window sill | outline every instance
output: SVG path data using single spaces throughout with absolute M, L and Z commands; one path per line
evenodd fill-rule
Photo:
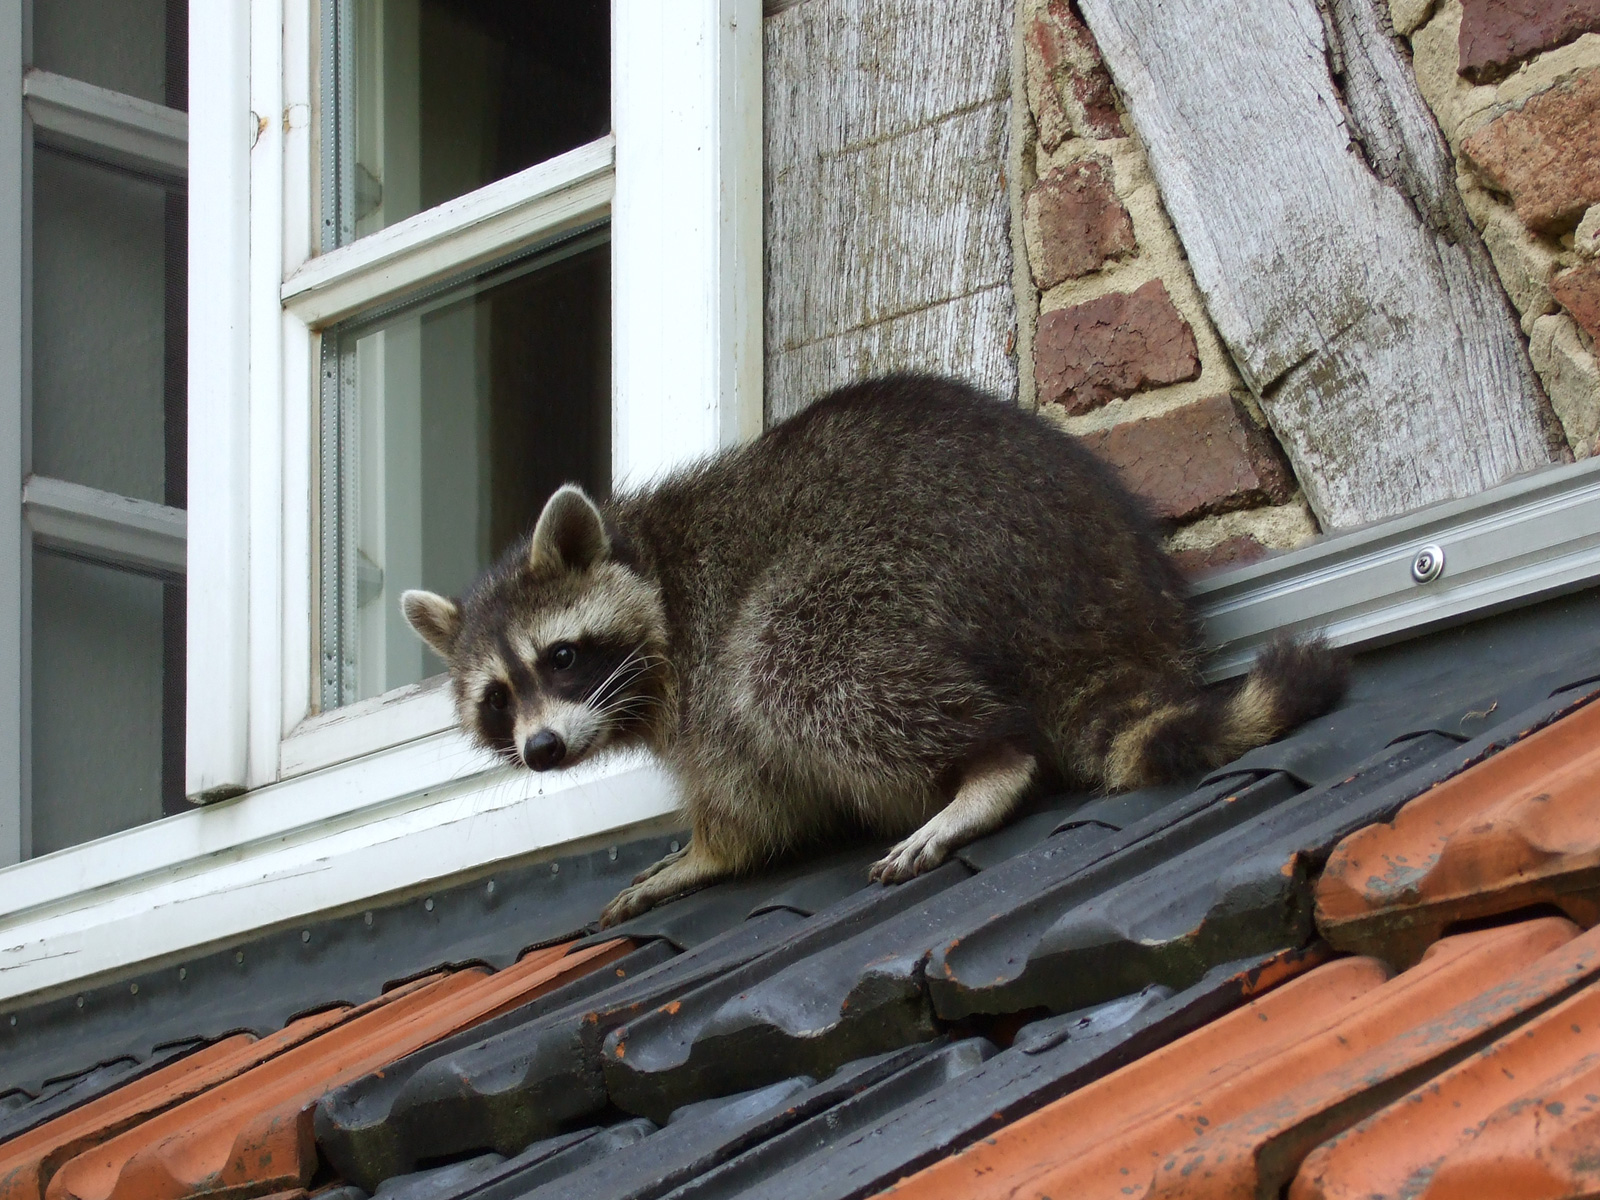
M 663 771 L 637 757 L 621 757 L 551 776 L 482 769 L 483 757 L 455 733 L 431 736 L 397 751 L 360 759 L 0 870 L 0 1000 L 79 982 L 127 964 L 177 955 L 309 915 L 359 904 L 502 862 L 638 837 L 675 821 L 676 795 Z M 422 772 L 445 781 L 419 790 L 413 782 Z

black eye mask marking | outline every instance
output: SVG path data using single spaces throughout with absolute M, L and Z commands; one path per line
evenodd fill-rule
M 602 704 L 628 690 L 628 686 L 638 674 L 639 663 L 628 664 L 637 646 L 618 639 L 586 638 L 547 649 L 541 657 L 537 670 L 541 689 L 550 696 L 576 702 L 592 702 Z M 566 656 L 555 652 L 567 649 L 572 651 L 570 665 L 558 667 L 557 662 L 567 662 Z

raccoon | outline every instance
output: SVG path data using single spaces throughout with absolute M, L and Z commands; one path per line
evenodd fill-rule
M 1222 764 L 1334 706 L 1344 691 L 1344 660 L 1318 642 L 1280 641 L 1263 653 L 1242 685 L 1207 691 L 1197 671 L 1199 637 L 1182 579 L 1159 545 L 1153 523 L 1105 465 L 1044 419 L 947 378 L 898 374 L 836 390 L 759 437 L 649 487 L 597 504 L 571 484 L 552 495 L 531 534 L 488 569 L 459 602 L 419 590 L 401 597 L 408 622 L 449 664 L 460 723 L 486 749 L 538 772 L 576 764 L 612 746 L 647 745 L 676 779 L 693 833 L 685 847 L 646 870 L 603 911 L 602 925 L 616 924 L 680 893 L 848 834 L 900 839 L 871 870 L 872 879 L 893 884 L 934 868 L 965 843 L 1002 825 L 1032 788 L 1069 784 L 1113 791 L 1173 780 Z

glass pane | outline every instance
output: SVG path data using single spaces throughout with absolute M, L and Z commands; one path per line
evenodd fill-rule
M 33 0 L 33 66 L 170 107 L 186 108 L 187 4 L 182 0 Z
M 33 471 L 105 490 L 163 503 L 182 505 L 184 226 L 184 198 L 156 183 L 39 147 L 35 153 L 33 303 Z M 176 469 L 171 479 L 165 466 L 170 458 Z
M 182 586 L 35 550 L 32 587 L 32 851 L 37 856 L 155 819 L 182 804 Z M 172 713 L 173 683 L 179 692 L 177 714 Z M 163 804 L 164 776 L 172 796 Z M 170 650 L 179 652 L 175 664 L 167 661 Z
M 610 483 L 609 249 L 602 230 L 383 317 L 325 335 L 322 704 L 329 708 L 419 681 L 444 669 L 403 621 L 397 597 L 410 587 L 457 595 L 509 542 L 530 528 L 547 496 L 563 482 L 575 481 L 602 495 Z
M 325 214 L 324 245 L 340 245 L 601 136 L 609 129 L 609 2 L 599 0 L 340 0 L 332 8 L 337 27 L 331 40 L 338 49 L 323 78 L 338 98 L 329 108 L 330 178 L 337 180 L 337 193 Z

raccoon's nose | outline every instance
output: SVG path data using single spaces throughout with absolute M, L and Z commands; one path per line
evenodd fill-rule
M 559 765 L 565 756 L 567 748 L 563 739 L 553 731 L 546 729 L 531 736 L 524 745 L 523 758 L 529 768 L 538 771 L 546 771 Z

